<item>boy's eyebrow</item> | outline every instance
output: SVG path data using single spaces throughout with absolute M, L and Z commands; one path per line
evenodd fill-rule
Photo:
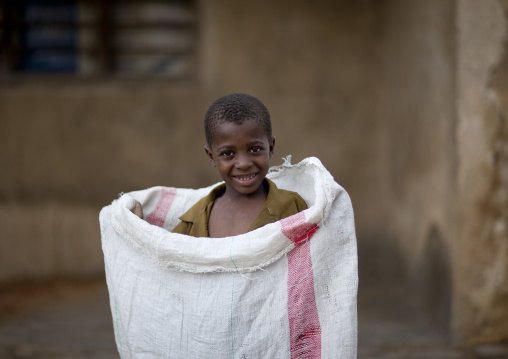
M 263 141 L 261 140 L 255 140 L 253 141 L 248 143 L 249 147 L 250 145 L 259 144 L 263 144 Z
M 221 150 L 221 149 L 233 147 L 232 145 L 227 144 L 222 146 L 221 146 L 217 148 L 217 150 Z

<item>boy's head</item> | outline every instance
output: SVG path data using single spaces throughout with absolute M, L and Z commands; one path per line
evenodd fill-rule
M 226 184 L 226 194 L 254 195 L 264 192 L 262 184 L 269 168 L 269 161 L 273 153 L 275 140 L 271 133 L 271 127 L 270 116 L 265 106 L 255 97 L 244 94 L 232 94 L 221 97 L 210 106 L 205 117 L 205 130 L 207 141 L 205 151 L 211 162 L 217 169 L 219 174 Z
M 239 93 L 235 93 L 223 96 L 210 105 L 206 113 L 204 123 L 206 139 L 208 146 L 212 146 L 216 129 L 218 125 L 225 123 L 241 124 L 245 121 L 256 121 L 266 134 L 268 139 L 272 139 L 272 133 L 270 115 L 267 109 L 261 101 L 255 97 L 250 95 Z

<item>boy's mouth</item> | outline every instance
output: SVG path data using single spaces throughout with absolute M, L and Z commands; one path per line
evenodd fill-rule
M 240 182 L 248 182 L 253 179 L 258 175 L 256 174 L 249 174 L 247 175 L 239 175 L 233 176 L 233 178 Z

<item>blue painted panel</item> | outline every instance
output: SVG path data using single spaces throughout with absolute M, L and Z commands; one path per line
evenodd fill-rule
M 29 2 L 24 6 L 23 17 L 25 28 L 22 38 L 22 69 L 29 72 L 76 72 L 78 68 L 78 46 L 77 11 L 76 1 L 71 1 L 64 3 Z
M 78 61 L 76 53 L 55 52 L 43 51 L 34 51 L 26 54 L 23 58 L 22 66 L 25 71 L 30 72 L 51 72 L 55 73 L 76 72 L 78 69 Z

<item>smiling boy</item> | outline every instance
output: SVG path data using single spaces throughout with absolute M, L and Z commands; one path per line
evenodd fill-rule
M 205 116 L 205 131 L 207 143 L 205 151 L 212 164 L 217 170 L 224 183 L 214 188 L 208 195 L 199 201 L 180 217 L 181 222 L 171 232 L 200 237 L 224 237 L 242 234 L 297 213 L 307 208 L 305 201 L 295 192 L 278 189 L 274 183 L 265 177 L 269 168 L 269 161 L 274 152 L 275 139 L 272 135 L 270 115 L 263 103 L 255 97 L 245 94 L 230 94 L 217 99 L 209 108 Z M 139 203 L 133 212 L 142 217 Z

